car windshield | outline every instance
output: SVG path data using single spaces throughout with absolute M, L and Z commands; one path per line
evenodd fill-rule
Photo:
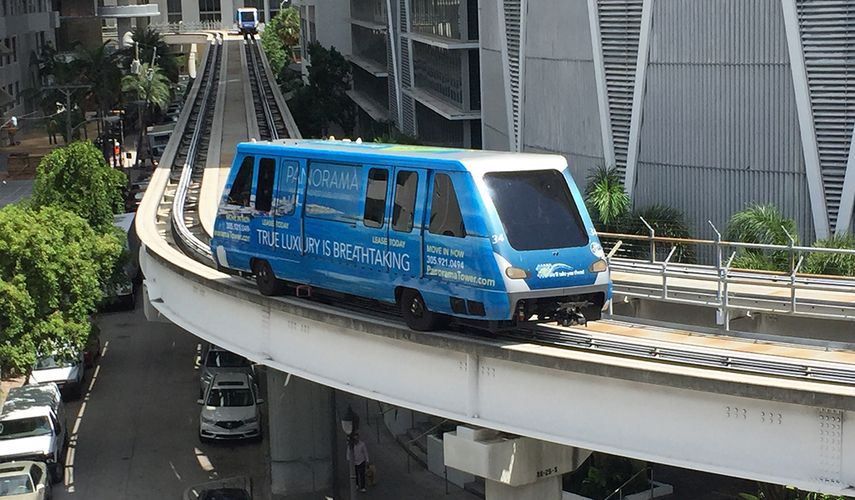
M 574 203 L 566 180 L 560 171 L 546 170 L 514 172 L 497 172 L 484 174 L 484 179 L 505 231 L 509 244 L 518 251 L 576 247 L 588 244 L 588 237 L 580 215 Z
M 227 351 L 214 350 L 208 352 L 205 364 L 206 367 L 221 368 L 225 368 L 246 367 L 250 366 L 250 362 L 244 357 L 234 353 Z
M 45 416 L 40 417 L 34 417 L 0 421 L 0 440 L 12 439 L 45 435 L 51 434 L 51 427 L 49 419 Z
M 252 406 L 254 403 L 252 394 L 250 390 L 244 388 L 236 389 L 215 389 L 211 390 L 208 398 L 207 405 L 217 407 L 239 407 Z
M 34 370 L 41 370 L 57 368 L 70 367 L 74 366 L 77 362 L 77 360 L 69 356 L 59 356 L 55 355 L 53 356 L 46 356 L 37 359 L 34 365 Z
M 26 473 L 21 475 L 5 476 L 0 477 L 0 497 L 12 496 L 32 493 L 34 489 L 29 477 Z

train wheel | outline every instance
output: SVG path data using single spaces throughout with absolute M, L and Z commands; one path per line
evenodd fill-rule
M 253 264 L 253 270 L 255 274 L 257 287 L 260 293 L 267 296 L 274 296 L 283 294 L 286 288 L 285 283 L 276 278 L 268 262 L 260 259 Z
M 439 323 L 439 315 L 429 310 L 419 292 L 411 289 L 406 289 L 402 291 L 400 301 L 401 312 L 407 325 L 412 329 L 418 331 L 429 331 L 434 329 Z

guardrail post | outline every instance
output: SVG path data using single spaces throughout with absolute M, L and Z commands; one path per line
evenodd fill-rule
M 716 260 L 715 262 L 718 279 L 717 284 L 717 298 L 721 307 L 723 305 L 722 286 L 722 255 L 721 234 L 710 220 L 708 220 L 708 224 L 712 229 L 715 235 Z M 719 313 L 724 315 L 724 312 L 720 306 Z
M 730 331 L 730 326 L 729 324 L 730 320 L 729 302 L 728 289 L 728 275 L 732 262 L 735 258 L 736 252 L 734 251 L 730 256 L 724 269 L 722 275 L 723 299 L 723 319 L 725 331 Z
M 795 266 L 796 262 L 795 257 L 795 240 L 793 236 L 788 232 L 786 228 L 782 224 L 781 228 L 787 237 L 789 241 L 788 248 L 789 246 L 789 262 L 791 274 L 795 272 Z
M 638 217 L 647 228 L 649 232 L 650 257 L 650 262 L 655 264 L 656 254 L 655 231 L 651 225 L 642 217 Z

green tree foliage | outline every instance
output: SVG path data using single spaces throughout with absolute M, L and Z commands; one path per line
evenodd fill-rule
M 598 228 L 605 230 L 627 212 L 631 201 L 625 190 L 619 171 L 614 167 L 600 166 L 589 176 L 585 193 L 585 201 Z
M 300 29 L 299 22 L 299 13 L 295 7 L 291 6 L 278 12 L 265 27 L 261 35 L 262 46 L 271 68 L 279 83 L 283 83 L 286 66 L 295 59 L 293 47 L 299 44 Z
M 322 137 L 328 135 L 328 125 L 335 122 L 343 131 L 346 136 L 352 135 L 356 119 L 356 111 L 355 106 L 346 94 L 351 82 L 350 63 L 333 47 L 327 49 L 317 43 L 313 43 L 307 48 L 311 61 L 309 68 L 309 84 L 296 90 L 288 105 L 303 136 L 308 137 Z
M 693 236 L 685 219 L 685 215 L 678 209 L 663 205 L 656 204 L 629 212 L 622 216 L 615 224 L 620 232 L 629 234 L 648 235 L 649 231 L 646 225 L 642 222 L 642 218 L 654 228 L 655 236 L 685 239 L 691 239 Z M 642 259 L 650 259 L 650 243 L 637 241 L 625 242 L 626 251 L 624 255 Z M 688 245 L 679 244 L 670 261 L 690 263 L 695 261 L 695 247 Z M 661 261 L 667 257 L 671 250 L 672 245 L 664 242 L 658 242 L 656 246 L 656 259 Z
M 739 496 L 742 500 L 846 500 L 846 497 L 835 495 L 828 495 L 820 493 L 803 491 L 791 486 L 786 486 L 764 483 L 757 483 L 757 493 L 740 493 Z
M 807 256 L 802 268 L 803 272 L 815 274 L 855 276 L 855 255 L 846 255 L 826 253 L 810 252 Z M 816 241 L 812 246 L 816 247 L 855 250 L 855 235 L 846 234 L 832 236 L 831 238 Z
M 126 176 L 121 172 L 109 167 L 96 147 L 89 142 L 78 142 L 54 150 L 43 158 L 37 169 L 32 201 L 34 208 L 46 206 L 58 206 L 83 218 L 97 231 L 101 233 L 112 231 L 113 223 L 113 214 L 123 212 L 123 201 L 122 192 L 127 184 Z
M 624 495 L 635 493 L 650 488 L 645 473 L 639 473 L 646 467 L 645 463 L 621 457 L 595 452 L 582 466 L 571 474 L 568 487 L 571 492 L 595 499 L 605 498 L 619 488 L 623 488 Z
M 158 65 L 153 66 L 143 62 L 139 74 L 129 74 L 124 76 L 121 81 L 121 90 L 131 95 L 134 99 L 148 103 L 160 109 L 164 109 L 169 105 L 171 98 L 171 89 L 169 81 L 166 75 Z
M 54 206 L 46 206 L 35 209 L 14 204 L 0 209 L 0 362 L 6 371 L 24 372 L 32 364 L 37 352 L 72 352 L 82 346 L 90 330 L 89 319 L 101 297 L 103 281 L 112 271 L 114 263 L 122 251 L 122 243 L 112 230 L 101 234 L 94 231 L 84 219 L 73 213 Z
M 726 239 L 732 241 L 766 244 L 783 245 L 790 245 L 789 233 L 798 245 L 798 231 L 794 220 L 786 217 L 773 205 L 760 205 L 754 204 L 741 211 L 734 214 L 729 221 L 726 234 Z M 758 269 L 789 272 L 791 266 L 789 252 L 754 249 L 740 249 L 731 267 L 746 269 Z
M 120 85 L 122 74 L 118 65 L 119 59 L 116 54 L 108 51 L 107 42 L 100 46 L 90 49 L 80 48 L 77 52 L 77 58 L 80 68 L 80 74 L 82 82 L 90 86 L 86 93 L 86 99 L 91 103 L 91 107 L 95 109 L 102 120 L 108 110 L 110 110 L 120 97 Z
M 132 39 L 138 46 L 139 62 L 150 64 L 156 54 L 155 65 L 160 68 L 169 81 L 177 83 L 179 75 L 179 60 L 171 51 L 169 46 L 164 40 L 162 35 L 150 27 L 137 27 L 132 30 Z M 121 67 L 127 70 L 137 55 L 137 47 L 132 45 L 120 50 Z

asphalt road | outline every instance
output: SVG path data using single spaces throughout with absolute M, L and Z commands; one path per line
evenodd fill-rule
M 54 499 L 116 500 L 121 499 L 179 499 L 187 488 L 212 480 L 244 475 L 252 477 L 255 488 L 255 498 L 267 498 L 263 488 L 267 485 L 267 441 L 256 443 L 199 444 L 198 436 L 198 372 L 196 365 L 200 339 L 171 324 L 146 322 L 139 300 L 135 311 L 105 313 L 98 318 L 101 334 L 103 355 L 95 368 L 87 372 L 83 399 L 68 404 L 68 421 L 71 439 L 64 484 L 54 485 Z

